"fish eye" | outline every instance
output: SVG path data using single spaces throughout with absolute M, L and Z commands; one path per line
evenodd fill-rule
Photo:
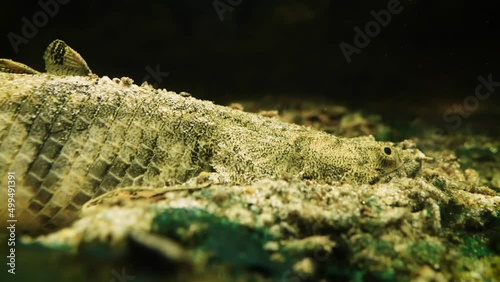
M 387 147 L 384 147 L 384 153 L 388 155 L 391 155 L 392 153 L 392 152 L 391 148 Z

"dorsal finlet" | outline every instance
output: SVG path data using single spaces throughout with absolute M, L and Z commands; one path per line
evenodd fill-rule
M 85 61 L 78 52 L 77 52 L 69 46 L 62 40 L 57 39 L 50 43 L 45 52 L 44 57 L 45 65 L 47 73 L 56 75 L 67 76 L 86 76 L 92 73 L 90 69 Z
M 62 40 L 57 39 L 50 43 L 46 50 L 44 55 L 45 67 L 48 74 L 64 76 L 87 76 L 93 74 L 85 61 L 80 54 L 70 47 Z M 0 72 L 23 74 L 39 74 L 41 73 L 24 64 L 8 59 L 0 59 Z
M 24 64 L 8 59 L 0 59 L 0 72 L 12 73 L 23 74 L 38 74 L 41 73 L 32 68 Z

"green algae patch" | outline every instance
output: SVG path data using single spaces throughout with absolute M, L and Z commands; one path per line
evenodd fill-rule
M 441 189 L 442 190 L 444 190 L 446 185 L 445 181 L 443 179 L 439 178 L 435 178 L 433 182 L 433 185 Z
M 409 251 L 410 256 L 414 258 L 419 261 L 419 264 L 423 263 L 432 266 L 439 266 L 440 262 L 442 261 L 446 251 L 446 248 L 438 242 L 439 243 L 434 243 L 427 241 L 423 240 L 419 240 L 410 246 Z
M 465 235 L 463 238 L 463 244 L 459 251 L 464 255 L 468 257 L 479 258 L 492 255 L 495 253 L 489 248 L 490 242 L 489 238 L 485 238 L 482 234 L 475 234 L 471 235 Z
M 401 274 L 406 272 L 407 265 L 403 264 L 398 258 L 398 252 L 395 250 L 394 245 L 387 241 L 365 233 L 358 238 L 355 242 L 351 242 L 353 248 L 351 249 L 352 259 L 360 272 L 353 272 L 351 278 L 353 279 L 358 276 L 362 277 L 363 281 L 397 281 L 398 277 L 401 278 Z
M 277 277 L 292 266 L 290 263 L 281 263 L 270 260 L 270 253 L 264 249 L 265 244 L 273 238 L 263 230 L 258 229 L 252 230 L 235 222 L 231 222 L 226 218 L 216 216 L 200 209 L 169 208 L 161 212 L 153 219 L 152 226 L 152 230 L 158 234 L 171 238 L 194 251 L 195 256 L 200 256 L 205 258 L 208 265 L 217 265 L 222 263 L 230 264 L 234 274 L 239 274 L 247 270 L 256 271 L 267 276 Z

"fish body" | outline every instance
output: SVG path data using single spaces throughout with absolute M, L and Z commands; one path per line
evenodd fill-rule
M 159 188 L 184 182 L 204 171 L 216 173 L 230 183 L 249 183 L 265 177 L 282 177 L 314 180 L 320 182 L 371 183 L 388 180 L 392 177 L 413 177 L 421 166 L 421 152 L 407 143 L 376 142 L 373 137 L 353 138 L 341 138 L 316 130 L 241 111 L 144 85 L 140 86 L 133 84 L 130 78 L 111 79 L 94 75 L 75 76 L 46 73 L 28 74 L 0 72 L 0 186 L 8 187 L 8 173 L 15 173 L 16 216 L 20 230 L 47 231 L 67 225 L 75 219 L 84 203 L 111 190 L 128 187 L 143 187 Z M 8 214 L 7 205 L 0 205 L 1 222 L 6 222 Z M 0 198 L 7 198 L 7 189 L 0 189 Z

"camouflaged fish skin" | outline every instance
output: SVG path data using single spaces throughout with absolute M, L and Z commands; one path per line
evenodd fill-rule
M 49 230 L 66 225 L 75 219 L 82 205 L 90 199 L 114 189 L 122 187 L 162 187 L 183 182 L 203 171 L 215 172 L 231 183 L 248 183 L 263 177 L 294 177 L 322 182 L 333 181 L 352 183 L 371 183 L 395 176 L 413 176 L 420 168 L 419 151 L 411 146 L 374 141 L 373 137 L 353 138 L 340 138 L 309 128 L 290 124 L 229 108 L 148 86 L 137 86 L 126 78 L 112 80 L 106 77 L 58 76 L 46 74 L 30 75 L 26 74 L 0 73 L 0 186 L 0 198 L 6 199 L 7 172 L 16 172 L 16 211 L 19 229 L 32 231 Z M 1 221 L 5 223 L 7 205 L 0 205 Z

